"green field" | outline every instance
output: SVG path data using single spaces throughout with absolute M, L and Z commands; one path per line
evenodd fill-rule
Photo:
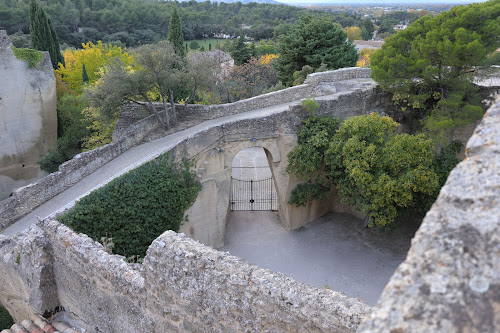
M 205 39 L 200 39 L 196 40 L 200 46 L 200 48 L 203 46 L 206 52 L 207 51 L 209 50 L 209 44 L 213 45 L 212 46 L 212 50 L 216 49 L 216 47 L 217 43 L 222 44 L 226 42 L 227 41 L 231 41 L 228 39 L 222 39 L 209 38 Z M 192 40 L 188 41 L 185 41 L 184 44 L 188 43 L 188 47 L 192 41 Z M 189 52 L 193 51 L 189 46 Z

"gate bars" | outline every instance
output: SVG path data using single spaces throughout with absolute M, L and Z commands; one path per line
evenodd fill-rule
M 231 177 L 231 211 L 277 211 L 277 195 L 272 177 L 270 178 L 259 180 L 242 180 Z

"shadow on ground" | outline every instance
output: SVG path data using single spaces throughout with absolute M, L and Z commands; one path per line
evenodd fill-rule
M 418 223 L 407 223 L 398 230 L 382 232 L 377 229 L 363 228 L 363 221 L 346 213 L 330 213 L 297 230 L 287 231 L 280 226 L 277 213 L 271 212 L 258 212 L 240 211 L 231 213 L 228 221 L 226 235 L 226 245 L 220 250 L 245 259 L 250 262 L 264 268 L 283 273 L 299 281 L 320 287 L 342 292 L 348 296 L 361 299 L 370 305 L 375 305 L 383 289 L 397 267 L 406 257 L 413 236 L 418 227 Z

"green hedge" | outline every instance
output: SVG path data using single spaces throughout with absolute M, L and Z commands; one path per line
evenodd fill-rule
M 8 311 L 4 307 L 0 306 L 0 330 L 6 329 L 10 329 L 10 328 L 14 323 L 14 322 Z
M 95 240 L 101 242 L 101 237 L 112 238 L 113 252 L 129 258 L 133 256 L 143 257 L 152 241 L 165 231 L 170 230 L 178 231 L 185 212 L 195 201 L 198 193 L 201 189 L 201 184 L 195 180 L 195 173 L 191 171 L 192 163 L 185 161 L 179 165 L 175 163 L 165 154 L 115 179 L 103 187 L 91 193 L 79 201 L 72 210 L 60 216 L 58 220 L 78 232 L 84 233 Z

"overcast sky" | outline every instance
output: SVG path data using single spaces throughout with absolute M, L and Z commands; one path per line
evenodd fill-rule
M 416 6 L 419 4 L 457 4 L 466 4 L 476 2 L 483 2 L 487 0 L 353 0 L 349 1 L 343 0 L 276 0 L 276 1 L 285 3 L 296 4 L 304 3 L 329 4 L 348 4 L 352 5 L 359 4 L 413 4 Z

